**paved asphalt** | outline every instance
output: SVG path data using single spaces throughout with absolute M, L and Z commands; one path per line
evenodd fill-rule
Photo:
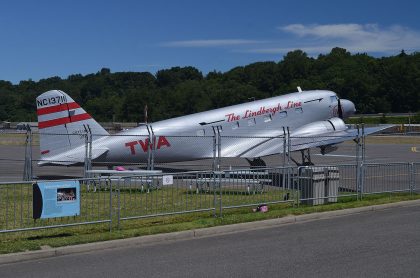
M 61 256 L 5 265 L 0 265 L 0 277 L 176 277 L 420 277 L 420 205 L 367 212 L 345 216 L 286 225 L 271 228 L 247 231 L 231 234 L 188 240 L 165 242 L 143 246 L 134 246 Z

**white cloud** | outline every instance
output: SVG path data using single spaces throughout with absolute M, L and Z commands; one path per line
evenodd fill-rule
M 329 53 L 333 47 L 341 47 L 353 53 L 372 53 L 395 54 L 403 49 L 408 52 L 417 51 L 420 49 L 420 31 L 414 30 L 404 26 L 396 25 L 385 27 L 375 24 L 360 24 L 350 23 L 348 24 L 293 24 L 277 27 L 281 32 L 280 36 L 266 40 L 240 39 L 216 39 L 188 40 L 170 41 L 159 44 L 163 47 L 192 48 L 213 48 L 222 47 L 231 51 L 245 53 L 276 54 L 284 54 L 292 50 L 300 49 L 313 57 L 321 53 Z
M 351 52 L 358 52 L 395 53 L 403 49 L 409 51 L 414 51 L 420 49 L 420 32 L 402 26 L 396 25 L 385 28 L 383 28 L 376 24 L 332 24 L 322 25 L 314 24 L 310 25 L 295 24 L 278 27 L 278 29 L 299 39 L 292 40 L 287 36 L 287 40 L 279 41 L 276 44 L 281 46 L 272 45 L 260 48 L 247 50 L 247 52 L 272 54 L 283 53 L 296 49 L 300 49 L 310 54 L 316 54 L 329 52 L 334 47 L 342 47 Z
M 329 46 L 298 46 L 294 47 L 293 46 L 289 47 L 270 47 L 266 48 L 250 49 L 240 52 L 254 53 L 267 54 L 280 54 L 285 53 L 296 50 L 298 49 L 310 54 L 315 53 L 317 54 L 322 53 L 326 53 L 330 51 L 334 46 L 333 47 Z
M 367 24 L 368 25 L 350 24 L 342 24 L 320 25 L 311 25 L 307 26 L 300 24 L 292 24 L 282 27 L 278 27 L 280 30 L 291 33 L 295 34 L 301 37 L 311 35 L 315 37 L 328 38 L 342 38 L 346 39 L 351 38 L 357 38 L 368 37 L 377 32 L 378 30 L 377 25 Z
M 192 40 L 176 41 L 166 42 L 161 44 L 161 46 L 170 47 L 214 47 L 229 46 L 248 45 L 253 44 L 264 43 L 264 41 L 253 40 L 237 39 L 210 39 L 208 40 Z

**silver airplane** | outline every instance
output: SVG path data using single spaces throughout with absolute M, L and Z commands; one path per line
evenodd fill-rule
M 41 158 L 38 165 L 74 165 L 83 163 L 85 159 L 85 131 L 89 129 L 93 137 L 91 156 L 93 164 L 112 166 L 147 162 L 150 156 L 150 148 L 153 148 L 154 161 L 158 163 L 196 160 L 214 157 L 213 142 L 214 134 L 221 134 L 220 156 L 245 158 L 252 164 L 251 159 L 258 159 L 265 156 L 282 153 L 286 150 L 285 143 L 290 151 L 304 151 L 314 147 L 320 147 L 323 153 L 335 150 L 337 144 L 357 137 L 357 130 L 348 128 L 342 120 L 355 112 L 355 105 L 349 100 L 339 99 L 335 92 L 323 90 L 302 91 L 298 86 L 298 92 L 245 103 L 142 125 L 112 136 L 67 94 L 59 90 L 51 90 L 40 95 L 36 98 Z M 365 129 L 365 134 L 373 133 L 383 129 L 383 127 Z M 286 142 L 284 138 L 287 131 L 290 135 L 290 140 Z

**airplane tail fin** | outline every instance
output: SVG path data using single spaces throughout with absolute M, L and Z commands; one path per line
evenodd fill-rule
M 40 139 L 40 144 L 41 160 L 64 152 L 75 148 L 85 144 L 85 138 L 86 128 L 89 127 L 94 139 L 109 135 L 109 133 L 100 125 L 82 108 L 67 94 L 59 90 L 52 90 L 44 93 L 37 97 L 36 102 L 37 106 L 38 124 Z

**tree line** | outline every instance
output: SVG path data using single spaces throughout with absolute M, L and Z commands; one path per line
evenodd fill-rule
M 0 81 L 0 121 L 36 121 L 36 97 L 43 92 L 53 89 L 58 89 L 66 92 L 98 121 L 142 122 L 144 118 L 144 106 L 148 106 L 148 121 L 155 121 L 245 102 L 254 99 L 260 99 L 295 92 L 298 85 L 304 90 L 317 89 L 326 89 L 334 91 L 342 98 L 350 99 L 355 103 L 359 113 L 416 112 L 420 110 L 420 53 L 407 54 L 403 51 L 397 55 L 377 58 L 364 54 L 352 54 L 342 48 L 333 48 L 330 53 L 316 57 L 309 57 L 304 51 L 296 50 L 288 53 L 279 61 L 256 62 L 245 66 L 236 67 L 224 73 L 215 71 L 204 75 L 195 67 L 176 67 L 160 70 L 154 75 L 148 72 L 113 72 L 105 67 L 95 74 L 82 75 L 74 74 L 66 78 L 54 77 L 42 79 L 37 82 L 30 80 L 23 81 L 15 85 L 8 81 Z

